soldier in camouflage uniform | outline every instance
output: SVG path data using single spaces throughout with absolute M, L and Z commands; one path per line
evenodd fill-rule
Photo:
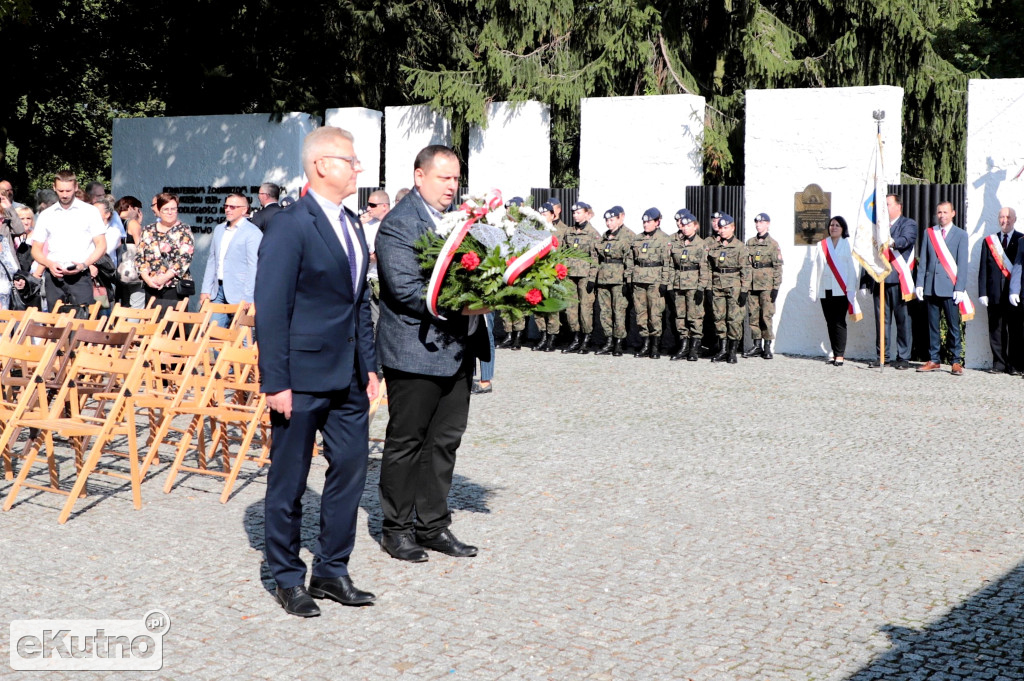
M 631 243 L 635 235 L 629 228 L 624 227 L 624 209 L 620 206 L 615 206 L 604 213 L 607 230 L 598 245 L 598 263 L 597 286 L 599 313 L 602 328 L 608 340 L 595 354 L 599 355 L 610 354 L 617 357 L 622 355 L 622 348 L 626 334 L 626 315 L 628 304 L 624 290 L 626 274 L 632 267 L 632 254 Z
M 695 361 L 699 359 L 705 313 L 704 302 L 704 293 L 710 284 L 710 270 L 707 254 L 708 243 L 698 234 L 699 224 L 694 215 L 684 207 L 674 214 L 679 231 L 671 238 L 671 260 L 674 273 L 673 288 L 676 317 L 676 326 L 680 341 L 679 350 L 669 359 Z
M 537 351 L 554 352 L 554 345 L 560 329 L 560 312 L 534 314 L 534 320 L 541 335 L 533 350 Z M 566 229 L 565 223 L 555 220 L 555 208 L 550 202 L 546 202 L 537 210 L 541 215 L 554 229 L 559 243 L 563 242 Z
M 751 265 L 751 288 L 747 304 L 749 326 L 754 347 L 742 353 L 744 358 L 758 356 L 772 360 L 773 320 L 775 306 L 781 283 L 783 262 L 780 245 L 768 233 L 770 226 L 770 217 L 765 213 L 760 213 L 754 218 L 757 235 L 745 242 Z
M 709 247 L 708 258 L 712 273 L 713 310 L 716 330 L 720 343 L 720 351 L 713 357 L 712 362 L 737 363 L 736 352 L 742 340 L 742 329 L 751 276 L 750 262 L 744 243 L 735 237 L 735 225 L 733 217 L 723 213 L 719 220 L 719 242 Z
M 513 350 L 520 350 L 527 321 L 523 318 L 515 322 L 502 314 L 501 319 L 503 328 L 506 334 L 504 339 L 495 347 L 500 348 L 510 348 Z M 522 206 L 525 202 L 523 198 L 516 196 L 506 202 L 505 207 L 507 209 L 512 206 Z
M 589 353 L 589 343 L 594 321 L 593 312 L 598 264 L 597 247 L 602 235 L 589 223 L 594 213 L 589 204 L 578 202 L 572 205 L 572 215 L 574 226 L 567 231 L 563 243 L 568 247 L 588 255 L 590 260 L 574 258 L 567 261 L 569 279 L 574 283 L 578 301 L 570 304 L 566 311 L 567 322 L 575 335 L 571 344 L 561 352 L 585 354 Z
M 669 237 L 660 229 L 661 213 L 657 208 L 649 208 L 642 216 L 643 231 L 634 238 L 632 245 L 633 264 L 627 275 L 632 291 L 632 297 L 636 318 L 643 344 L 633 356 L 640 357 L 660 358 L 660 344 L 662 333 L 662 322 L 665 306 L 665 296 L 674 273 L 671 264 L 671 247 Z

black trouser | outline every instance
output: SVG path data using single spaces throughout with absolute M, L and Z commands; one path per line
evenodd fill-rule
M 990 303 L 988 307 L 988 319 L 991 351 L 993 356 L 993 361 L 992 365 L 994 370 L 1005 370 L 1011 367 L 1018 370 L 1024 369 L 1024 363 L 1021 358 L 1024 347 L 1024 322 L 1020 306 L 1013 306 L 1005 299 L 998 303 Z
M 155 305 L 163 307 L 175 307 L 180 300 L 187 297 L 179 296 L 175 286 L 171 286 L 160 289 L 153 289 L 147 285 L 144 289 L 146 294 L 146 302 L 148 306 L 150 299 L 155 299 Z
M 437 377 L 404 372 L 385 366 L 383 370 L 387 387 L 390 418 L 387 427 L 380 474 L 380 500 L 384 518 L 382 527 L 385 534 L 410 533 L 414 531 L 422 539 L 433 539 L 452 523 L 447 501 L 452 481 L 456 454 L 468 421 L 472 364 L 465 363 L 452 377 Z
M 826 323 L 832 352 L 835 357 L 845 357 L 845 351 L 847 340 L 847 323 L 846 318 L 848 311 L 849 302 L 845 296 L 835 295 L 830 291 L 826 291 L 826 297 L 820 300 Z
M 92 279 L 87 269 L 80 273 L 68 274 L 61 278 L 54 277 L 48 269 L 45 273 L 45 289 L 49 310 L 54 311 L 58 301 L 62 300 L 69 304 L 78 305 L 91 305 L 94 301 Z
M 894 351 L 896 359 L 909 361 L 911 349 L 911 320 L 907 312 L 907 303 L 903 300 L 900 286 L 898 282 L 893 284 L 888 282 L 885 287 L 886 363 L 891 362 Z M 880 329 L 879 314 L 880 300 L 878 284 L 873 284 L 874 317 L 876 321 L 875 330 L 875 356 L 878 357 L 880 349 Z

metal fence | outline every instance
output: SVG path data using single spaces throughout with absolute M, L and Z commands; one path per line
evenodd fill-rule
M 734 218 L 736 226 L 736 236 L 743 241 L 746 237 L 746 226 L 744 206 L 744 186 L 689 186 L 685 188 L 686 206 L 690 211 L 696 215 L 701 226 L 700 236 L 706 238 L 712 234 L 711 225 L 711 217 L 715 211 L 728 214 Z
M 966 216 L 966 199 L 965 184 L 923 184 L 921 185 L 888 185 L 888 192 L 900 196 L 903 204 L 903 214 L 917 222 L 919 229 L 917 244 L 917 252 L 919 252 L 925 229 L 936 224 L 935 211 L 940 202 L 948 201 L 952 203 L 955 212 L 954 223 L 962 227 L 962 221 Z

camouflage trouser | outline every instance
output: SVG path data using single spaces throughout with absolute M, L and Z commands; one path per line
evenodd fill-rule
M 771 299 L 771 290 L 767 291 L 753 291 L 749 292 L 747 304 L 750 331 L 752 340 L 764 339 L 769 340 L 774 340 L 772 319 L 775 311 L 775 306 Z
M 616 285 L 604 285 L 598 286 L 597 294 L 601 327 L 605 334 L 615 338 L 623 339 L 627 336 L 626 325 L 626 314 L 628 306 L 628 302 L 624 294 L 622 284 Z
M 738 304 L 738 292 L 734 293 L 734 289 L 713 289 L 713 311 L 717 336 L 721 338 L 725 337 L 730 340 L 741 340 L 743 336 L 742 328 L 745 310 Z
M 676 328 L 680 338 L 701 338 L 703 334 L 703 322 L 705 314 L 704 301 L 698 306 L 693 300 L 697 290 L 692 290 L 677 290 L 674 294 L 676 317 Z
M 506 334 L 516 331 L 525 331 L 526 322 L 525 317 L 514 323 L 506 317 L 502 315 L 501 319 L 503 328 Z
M 662 334 L 662 322 L 665 305 L 664 297 L 659 293 L 659 284 L 632 284 L 632 296 L 639 332 L 642 337 L 651 337 L 660 338 Z
M 587 293 L 587 278 L 573 278 L 572 280 L 576 287 L 577 302 L 571 302 L 566 310 L 567 323 L 573 332 L 582 332 L 586 334 L 592 333 L 594 324 L 593 311 L 595 292 Z
M 540 313 L 534 315 L 534 320 L 538 330 L 542 333 L 548 333 L 554 335 L 558 334 L 560 327 L 560 312 L 553 312 L 551 313 Z

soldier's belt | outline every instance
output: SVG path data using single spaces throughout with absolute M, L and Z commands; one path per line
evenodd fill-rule
M 770 268 L 775 265 L 772 263 L 752 263 L 751 266 L 754 269 L 759 269 Z
M 600 264 L 623 264 L 623 259 L 619 258 L 608 258 L 602 260 Z
M 664 265 L 663 261 L 634 261 L 635 266 L 642 267 L 661 267 Z
M 700 265 L 687 265 L 683 266 L 676 266 L 675 270 L 684 272 L 689 271 L 696 271 L 700 269 Z
M 743 268 L 737 267 L 725 267 L 721 268 L 717 268 L 713 271 L 716 273 L 723 274 L 740 273 Z

